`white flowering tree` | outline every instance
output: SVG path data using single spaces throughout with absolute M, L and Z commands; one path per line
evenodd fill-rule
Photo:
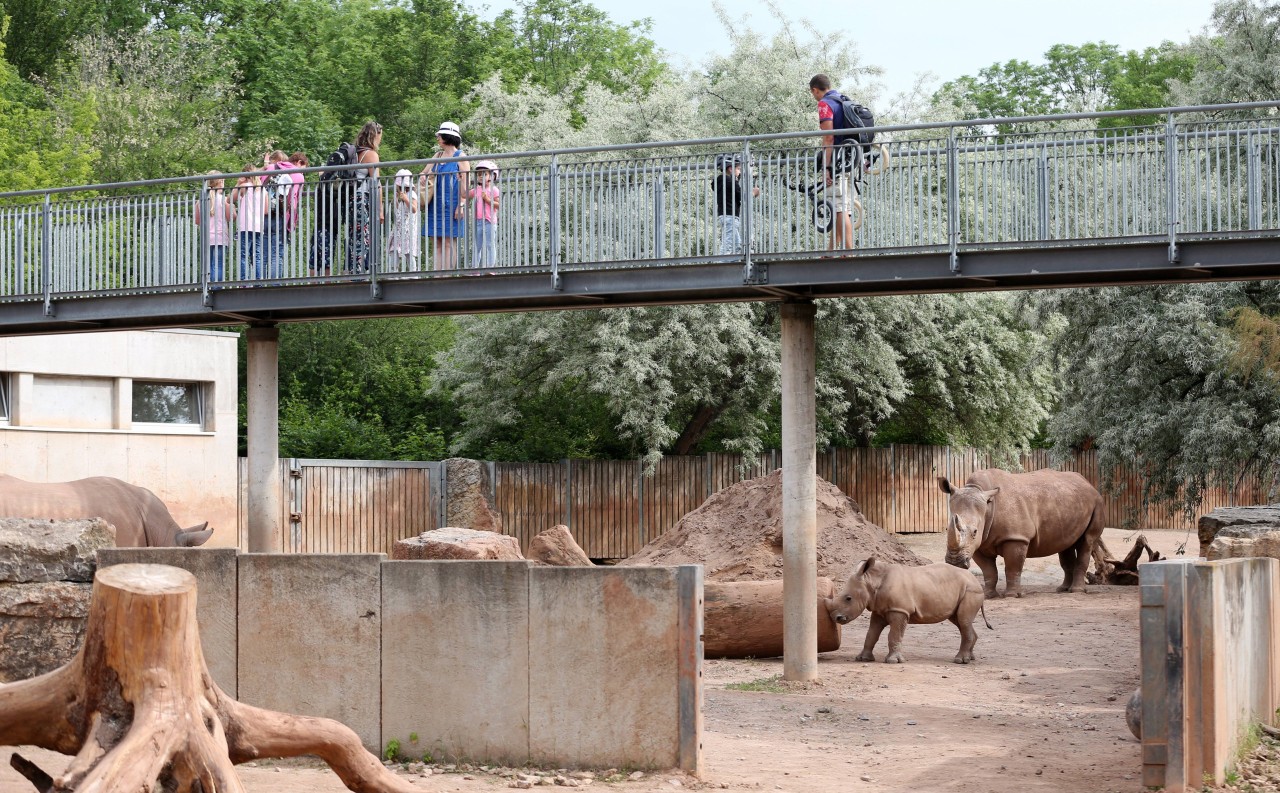
M 714 305 L 480 316 L 459 319 L 456 345 L 441 357 L 435 387 L 451 393 L 464 421 L 453 447 L 471 454 L 546 457 L 632 452 L 652 460 L 663 453 L 686 454 L 712 447 L 752 453 L 778 440 L 779 325 L 775 304 Z M 1037 353 L 1040 338 L 1023 323 L 1002 295 L 820 300 L 818 320 L 818 390 L 820 442 L 868 443 L 885 427 L 897 440 L 972 443 L 1008 453 L 1027 446 L 1044 420 L 1049 379 Z M 711 58 L 700 71 L 662 73 L 647 92 L 637 88 L 616 92 L 585 79 L 554 92 L 529 80 L 513 88 L 498 74 L 475 89 L 477 110 L 465 126 L 510 149 L 527 150 L 817 129 L 816 107 L 806 87 L 812 74 L 826 72 L 845 91 L 869 106 L 879 102 L 878 70 L 861 63 L 845 35 L 787 21 L 777 8 L 779 33 L 767 38 L 720 11 L 731 41 L 730 53 Z M 510 440 L 523 426 L 534 439 L 524 446 Z M 710 160 L 708 151 L 669 153 Z M 584 435 L 598 435 L 596 446 L 581 442 Z M 565 435 L 547 441 L 559 426 Z

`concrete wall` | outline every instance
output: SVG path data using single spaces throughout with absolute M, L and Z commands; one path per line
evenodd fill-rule
M 1148 786 L 1162 786 L 1172 793 L 1223 782 L 1253 724 L 1275 724 L 1280 703 L 1280 561 L 1266 557 L 1207 562 L 1202 560 L 1168 561 L 1140 566 L 1142 669 L 1143 783 Z
M 381 625 L 380 568 L 381 554 L 325 555 L 242 554 L 239 558 L 238 634 L 238 699 L 248 704 L 289 713 L 337 719 L 355 731 L 366 746 L 377 753 L 380 746 Z
M 353 729 L 375 753 L 395 738 L 404 754 L 510 765 L 701 770 L 702 568 L 540 568 L 527 562 L 385 561 L 381 555 L 238 554 L 233 549 L 192 549 L 103 549 L 98 557 L 102 565 L 135 562 L 169 563 L 193 571 L 199 583 L 198 614 L 206 660 L 218 684 L 242 702 L 284 712 L 337 719 Z
M 0 471 L 34 481 L 53 482 L 98 475 L 113 476 L 152 490 L 168 505 L 179 525 L 190 526 L 206 521 L 216 529 L 209 546 L 236 546 L 237 340 L 234 333 L 185 330 L 177 331 L 124 331 L 67 335 L 0 338 L 0 372 L 10 374 L 10 416 L 0 423 Z M 205 407 L 203 427 L 133 426 L 130 407 L 133 379 L 204 383 Z M 38 388 L 52 376 L 67 377 L 68 392 L 90 399 L 66 416 L 36 398 Z M 99 391 L 108 390 L 112 404 L 105 407 Z
M 182 568 L 192 573 L 197 581 L 197 617 L 205 663 L 216 684 L 231 697 L 238 698 L 237 673 L 238 556 L 235 549 L 198 548 L 107 548 L 97 551 L 98 567 L 129 563 L 163 564 Z
M 416 756 L 428 751 L 436 758 L 483 758 L 488 762 L 517 766 L 528 761 L 530 734 L 529 562 L 388 561 L 382 565 L 382 720 L 383 742 L 398 739 L 404 753 Z

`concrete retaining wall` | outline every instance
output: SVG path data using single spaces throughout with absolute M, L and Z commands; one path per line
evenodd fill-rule
M 280 711 L 338 719 L 353 729 L 375 753 L 394 738 L 405 755 L 510 765 L 701 770 L 702 568 L 544 568 L 522 561 L 385 561 L 381 555 L 295 555 L 237 554 L 233 549 L 103 549 L 98 563 L 146 562 L 172 564 L 194 572 L 199 582 L 198 609 L 205 657 L 219 685 L 245 703 Z
M 1280 561 L 1264 557 L 1217 561 L 1185 560 L 1151 563 L 1140 567 L 1141 604 L 1143 785 L 1164 787 L 1171 793 L 1197 789 L 1206 784 L 1222 784 L 1253 724 L 1275 724 L 1280 706 Z

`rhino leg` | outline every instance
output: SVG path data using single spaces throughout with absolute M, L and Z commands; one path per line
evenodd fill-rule
M 977 632 L 973 625 L 974 618 L 982 604 L 982 600 L 975 592 L 964 596 L 956 612 L 949 620 L 959 629 L 961 637 L 961 644 L 958 652 L 953 661 L 958 664 L 966 664 L 976 659 L 973 650 L 978 638 Z
M 997 592 L 998 575 L 995 557 L 986 555 L 975 551 L 972 558 L 982 573 L 984 580 L 984 595 L 988 598 L 995 598 L 1000 596 Z
M 1092 541 L 1090 535 L 1086 532 L 1077 541 L 1072 549 L 1076 555 L 1074 567 L 1067 573 L 1062 591 L 1078 592 L 1083 593 L 1087 592 L 1086 583 L 1086 576 L 1091 559 Z
M 1001 545 L 1000 552 L 1005 562 L 1005 572 L 1006 580 L 1005 597 L 1011 596 L 1021 598 L 1023 594 L 1020 581 L 1023 567 L 1025 563 L 1028 547 L 1027 543 L 1019 541 L 1008 541 Z
M 1068 591 L 1071 587 L 1073 583 L 1077 559 L 1078 543 L 1077 544 L 1059 553 L 1060 564 L 1064 572 L 1064 579 L 1063 584 L 1058 587 L 1056 591 L 1060 593 Z
M 902 642 L 908 622 L 908 614 L 898 611 L 888 612 L 887 619 L 889 626 L 889 643 L 888 648 L 889 652 L 885 659 L 885 663 L 904 663 L 906 659 L 901 652 Z
M 874 649 L 884 629 L 888 624 L 882 615 L 872 613 L 870 617 L 869 627 L 861 653 L 855 657 L 855 660 L 867 662 L 875 662 Z

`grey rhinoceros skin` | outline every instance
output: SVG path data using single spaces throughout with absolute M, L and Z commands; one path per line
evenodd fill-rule
M 164 503 L 151 491 L 111 477 L 94 477 L 59 483 L 41 483 L 29 482 L 10 475 L 0 475 L 0 517 L 55 519 L 74 519 L 100 517 L 115 527 L 117 547 L 193 546 L 203 544 L 213 532 L 205 523 L 186 530 L 179 526 Z

